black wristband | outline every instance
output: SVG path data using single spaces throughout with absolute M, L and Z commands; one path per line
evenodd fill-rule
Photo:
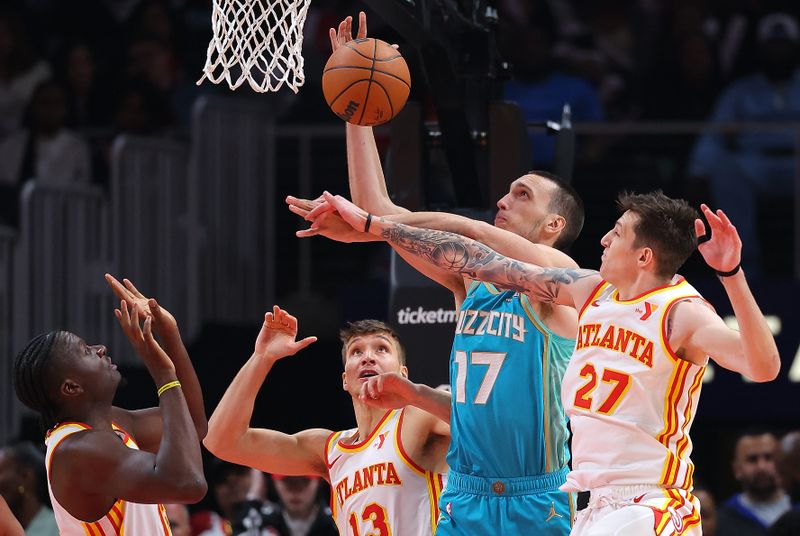
M 735 268 L 730 271 L 726 272 L 716 271 L 717 276 L 721 278 L 733 276 L 739 272 L 741 268 L 741 261 L 740 261 Z
M 369 232 L 369 229 L 371 224 L 372 218 L 372 214 L 368 212 L 367 216 L 364 231 L 365 233 Z

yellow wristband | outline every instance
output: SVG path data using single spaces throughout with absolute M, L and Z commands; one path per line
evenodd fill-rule
M 181 386 L 180 382 L 178 380 L 174 380 L 176 381 L 169 382 L 160 387 L 157 392 L 158 397 L 160 397 L 163 393 L 172 388 Z

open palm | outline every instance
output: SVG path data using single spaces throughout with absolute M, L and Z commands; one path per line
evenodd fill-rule
M 264 322 L 255 343 L 255 353 L 260 355 L 271 356 L 277 359 L 292 355 L 316 341 L 316 337 L 307 337 L 300 341 L 296 341 L 298 326 L 297 319 L 284 310 L 277 306 L 273 306 L 273 311 L 265 313 Z
M 701 209 L 708 223 L 709 230 L 699 218 L 695 222 L 695 230 L 698 238 L 704 238 L 710 230 L 710 238 L 697 246 L 706 263 L 717 272 L 728 272 L 734 270 L 739 265 L 741 258 L 742 243 L 736 229 L 722 210 L 712 211 L 707 205 L 702 204 Z

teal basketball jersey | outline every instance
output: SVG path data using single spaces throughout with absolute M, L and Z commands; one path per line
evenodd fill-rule
M 451 425 L 451 442 L 447 458 L 450 468 L 464 474 L 491 477 L 517 477 L 537 475 L 557 471 L 567 466 L 569 460 L 567 423 L 561 400 L 561 380 L 575 345 L 574 339 L 563 338 L 550 331 L 535 313 L 527 296 L 511 291 L 500 291 L 489 283 L 473 282 L 459 312 L 450 364 L 450 380 L 452 392 Z

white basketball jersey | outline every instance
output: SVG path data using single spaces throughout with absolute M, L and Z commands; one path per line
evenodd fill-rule
M 333 433 L 325 446 L 331 485 L 331 506 L 334 519 L 342 536 L 366 536 L 371 535 L 392 536 L 430 536 L 434 533 L 439 514 L 438 501 L 443 485 L 443 474 L 424 470 L 413 462 L 404 451 L 400 433 L 404 411 L 392 410 L 387 413 L 369 436 L 360 442 L 350 444 L 357 433 L 357 429 Z
M 50 478 L 51 461 L 56 449 L 63 440 L 70 435 L 92 428 L 86 424 L 73 422 L 62 424 L 50 431 L 45 440 L 47 446 L 46 459 L 46 466 L 48 478 L 48 488 L 57 524 L 61 536 L 172 536 L 164 507 L 160 504 L 139 504 L 118 499 L 105 516 L 93 522 L 84 522 L 72 516 L 56 499 L 53 493 Z M 115 425 L 113 425 L 115 431 L 126 446 L 138 450 L 138 446 L 130 435 Z
M 691 490 L 694 466 L 689 458 L 693 447 L 688 433 L 696 412 L 705 366 L 697 366 L 679 358 L 670 347 L 666 334 L 669 311 L 677 302 L 691 298 L 702 299 L 698 292 L 680 276 L 675 276 L 670 285 L 654 289 L 631 300 L 620 301 L 617 289 L 606 282 L 600 283 L 580 312 L 576 348 L 563 378 L 562 399 L 573 430 L 572 451 L 573 467 L 562 490 L 581 491 L 604 486 L 649 484 Z

